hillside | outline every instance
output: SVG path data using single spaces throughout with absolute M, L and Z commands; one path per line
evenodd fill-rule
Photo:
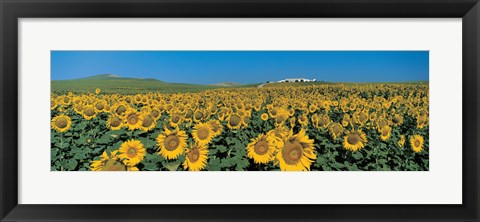
M 178 83 L 169 83 L 151 78 L 141 79 L 143 78 L 126 78 L 111 74 L 102 74 L 84 78 L 65 80 L 51 80 L 51 92 L 65 93 L 69 91 L 76 92 L 94 92 L 96 88 L 100 88 L 105 93 L 125 93 L 130 94 L 150 92 L 175 93 L 190 92 L 195 92 L 210 89 L 229 87 L 225 85 L 202 85 Z M 236 85 L 233 87 L 252 87 L 252 85 Z

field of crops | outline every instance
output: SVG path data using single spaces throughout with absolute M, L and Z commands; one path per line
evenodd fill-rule
M 105 93 L 100 89 L 87 93 L 73 93 L 51 92 L 51 171 L 139 171 L 180 171 L 184 170 L 235 171 L 343 171 L 347 170 L 378 171 L 420 171 L 429 170 L 429 84 L 419 83 L 415 84 L 333 84 L 301 86 L 279 86 L 259 88 L 225 88 L 186 93 L 147 93 L 137 94 Z

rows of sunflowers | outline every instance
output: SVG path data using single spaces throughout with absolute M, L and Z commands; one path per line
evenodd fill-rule
M 182 170 L 197 171 L 201 170 L 218 171 L 330 171 L 357 170 L 370 171 L 429 170 L 429 117 L 428 113 L 429 89 L 427 84 L 326 84 L 297 87 L 225 88 L 192 93 L 161 94 L 155 92 L 131 95 L 123 94 L 103 94 L 100 89 L 88 94 L 64 93 L 51 93 L 51 171 L 75 170 L 110 171 L 171 171 Z

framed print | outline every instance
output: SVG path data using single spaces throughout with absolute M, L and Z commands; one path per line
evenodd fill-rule
M 290 220 L 347 221 L 375 220 L 398 221 L 478 221 L 478 49 L 479 6 L 477 1 L 300 1 L 162 1 L 47 1 L 2 1 L 1 112 L 1 162 L 0 213 L 2 221 L 74 221 L 116 220 L 139 221 L 214 220 L 231 221 Z

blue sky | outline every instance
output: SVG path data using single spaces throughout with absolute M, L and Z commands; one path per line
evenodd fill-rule
M 286 78 L 305 78 L 331 82 L 390 82 L 428 80 L 429 76 L 429 51 L 424 51 L 51 51 L 51 80 L 59 80 L 81 78 L 101 74 L 115 74 L 123 77 L 146 78 L 155 78 L 167 82 L 203 84 L 208 84 L 224 82 L 251 83 L 256 83 L 268 81 L 276 81 Z

